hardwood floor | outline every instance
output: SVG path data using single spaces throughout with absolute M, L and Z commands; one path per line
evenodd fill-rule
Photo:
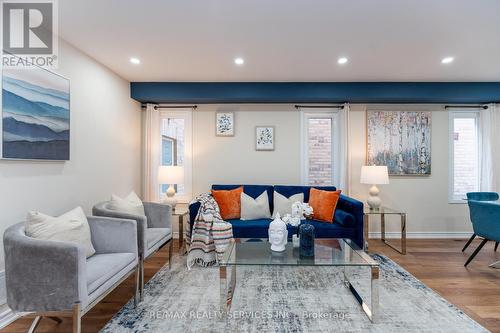
M 467 268 L 462 267 L 465 261 L 479 243 L 475 240 L 464 253 L 460 252 L 466 240 L 408 240 L 407 247 L 408 255 L 401 255 L 385 245 L 380 240 L 370 240 L 370 251 L 386 255 L 399 264 L 424 283 L 452 303 L 461 309 L 468 315 L 494 333 L 500 333 L 500 270 L 489 268 L 489 264 L 500 260 L 500 251 L 493 252 L 494 242 L 489 242 Z M 82 318 L 82 333 L 98 332 L 110 319 L 133 295 L 134 282 L 132 277 L 126 281 Z M 148 281 L 168 259 L 168 246 L 164 248 L 147 260 L 145 267 L 145 276 Z M 71 332 L 71 320 L 65 318 L 60 325 L 50 320 L 44 318 L 36 332 L 49 333 Z M 0 333 L 26 332 L 32 319 L 21 318 L 0 331 Z M 174 242 L 174 251 L 179 247 Z
M 460 252 L 467 240 L 408 240 L 407 247 L 408 255 L 401 255 L 378 240 L 370 240 L 369 246 L 370 252 L 380 253 L 386 255 L 403 267 L 421 281 L 482 325 L 492 332 L 500 333 L 500 269 L 488 268 L 489 264 L 500 260 L 500 251 L 494 252 L 494 242 L 488 242 L 467 268 L 462 266 L 481 241 L 474 241 L 464 253 Z

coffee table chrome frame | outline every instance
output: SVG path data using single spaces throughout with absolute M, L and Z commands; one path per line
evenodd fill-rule
M 351 292 L 360 305 L 362 309 L 373 324 L 378 319 L 379 307 L 379 287 L 380 269 L 378 264 L 374 264 L 370 266 L 371 272 L 371 306 L 366 303 L 350 281 L 345 270 L 352 266 L 343 266 L 343 280 L 344 284 Z M 369 263 L 373 263 L 374 261 L 371 257 L 366 254 L 363 250 L 355 250 L 363 259 Z M 345 251 L 346 255 L 349 253 Z
M 366 303 L 350 281 L 346 272 L 346 268 L 351 267 L 347 265 L 331 266 L 334 267 L 343 267 L 343 283 L 353 295 L 371 322 L 375 323 L 378 317 L 379 309 L 379 284 L 380 272 L 379 265 L 369 256 L 362 250 L 353 250 L 366 261 L 373 264 L 365 266 L 371 268 L 371 306 Z M 227 315 L 231 307 L 233 297 L 236 286 L 236 264 L 227 265 L 221 264 L 219 266 L 220 288 L 220 308 L 222 313 Z M 230 259 L 234 260 L 236 258 L 235 241 L 233 240 L 228 248 L 231 252 L 225 254 L 226 260 Z M 231 274 L 228 280 L 228 269 L 230 265 Z M 350 244 L 351 240 L 345 240 L 345 242 Z M 350 255 L 348 251 L 346 251 L 346 256 Z
M 490 264 L 489 267 L 497 269 L 500 269 L 500 261 L 497 261 L 497 262 Z
M 219 265 L 220 289 L 220 303 L 221 311 L 226 314 L 229 312 L 231 306 L 235 288 L 236 286 L 236 264 L 230 265 L 231 271 L 230 279 L 228 285 L 228 275 L 227 277 L 228 269 L 228 265 Z M 236 255 L 235 252 L 234 243 L 230 247 L 231 253 L 229 257 L 234 260 Z

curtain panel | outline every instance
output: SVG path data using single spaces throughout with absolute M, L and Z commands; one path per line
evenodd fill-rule
M 155 202 L 159 201 L 159 194 L 158 171 L 160 163 L 160 120 L 159 113 L 154 104 L 147 104 L 144 112 L 143 110 L 143 175 L 142 179 L 143 189 L 143 200 L 146 201 Z

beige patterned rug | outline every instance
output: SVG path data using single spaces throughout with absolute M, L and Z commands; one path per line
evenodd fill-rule
M 171 271 L 166 267 L 159 271 L 146 286 L 144 301 L 134 309 L 132 300 L 107 324 L 101 333 L 150 332 L 297 332 L 378 332 L 383 333 L 398 332 L 451 332 L 489 332 L 430 289 L 398 265 L 384 256 L 373 255 L 381 265 L 380 296 L 380 314 L 378 322 L 374 324 L 370 322 L 351 293 L 341 282 L 341 268 L 329 267 L 275 267 L 255 266 L 237 267 L 237 285 L 231 309 L 227 318 L 221 314 L 219 306 L 219 277 L 217 268 L 195 268 L 189 271 L 185 267 L 185 257 L 176 257 Z M 351 272 L 351 280 L 362 296 L 369 301 L 369 271 L 359 269 Z

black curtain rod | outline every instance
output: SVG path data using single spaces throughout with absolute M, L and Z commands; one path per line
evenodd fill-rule
M 445 105 L 445 109 L 455 108 L 466 109 L 484 109 L 484 110 L 488 109 L 488 106 L 486 105 Z
M 296 110 L 297 109 L 302 108 L 333 108 L 344 109 L 344 105 L 295 105 Z
M 197 109 L 198 106 L 196 105 L 154 105 L 154 109 L 156 110 L 163 109 L 177 109 L 188 108 Z M 144 105 L 141 105 L 141 108 L 146 108 L 146 105 L 142 104 Z

